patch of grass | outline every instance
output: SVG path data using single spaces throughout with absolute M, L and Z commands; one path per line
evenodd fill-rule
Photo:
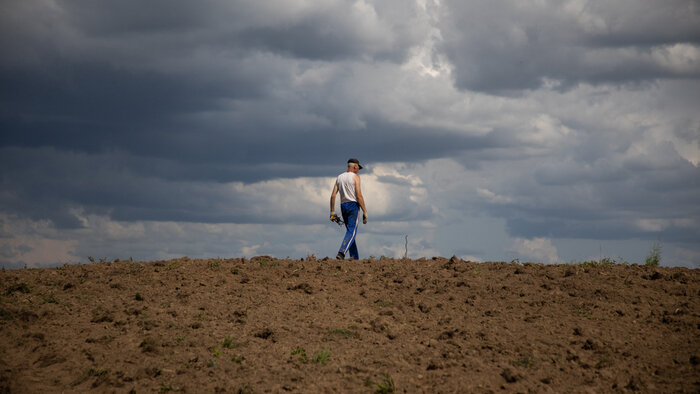
M 471 272 L 476 275 L 481 275 L 482 273 L 483 272 L 479 269 L 475 269 Z
M 523 367 L 527 368 L 532 367 L 535 363 L 536 360 L 534 356 L 530 356 L 517 360 L 513 363 L 514 365 Z
M 593 260 L 589 260 L 577 263 L 573 262 L 573 263 L 583 267 L 591 267 L 612 266 L 618 264 L 629 264 L 620 257 L 617 258 L 617 259 L 609 257 L 602 257 L 597 261 Z
M 176 337 L 175 340 L 176 343 L 179 344 L 183 342 L 185 338 L 183 335 L 180 335 Z
M 231 268 L 231 273 L 234 275 L 238 275 L 242 273 L 242 271 L 241 270 L 237 268 L 233 268 L 232 270 Z
M 208 263 L 208 267 L 213 270 L 219 268 L 221 264 L 222 263 L 218 260 L 210 260 Z
M 23 282 L 9 287 L 6 291 L 6 295 L 10 295 L 13 293 L 18 291 L 24 294 L 27 294 L 31 292 L 31 291 L 30 287 L 25 283 Z
M 377 386 L 375 390 L 375 393 L 385 394 L 388 393 L 392 393 L 396 391 L 395 385 L 393 379 L 387 374 L 388 375 L 384 375 L 382 381 L 377 383 Z
M 221 350 L 217 348 L 213 348 L 212 353 L 214 357 L 220 357 L 222 353 L 221 354 Z
M 381 299 L 377 299 L 374 303 L 381 307 L 389 307 L 393 306 L 393 303 L 389 300 Z
M 330 351 L 328 349 L 324 348 L 315 354 L 312 360 L 313 363 L 324 365 L 327 363 L 331 355 Z
M 91 368 L 86 374 L 81 377 L 70 383 L 71 387 L 74 387 L 79 385 L 83 383 L 92 377 L 99 377 L 107 375 L 110 371 L 107 369 L 95 369 Z
M 231 360 L 236 363 L 241 364 L 244 359 L 244 357 L 242 356 L 238 356 L 234 355 Z
M 329 332 L 330 335 L 337 336 L 347 339 L 352 337 L 355 335 L 354 332 L 348 329 L 334 328 L 336 329 L 330 329 Z
M 161 393 L 165 393 L 174 390 L 172 386 L 164 384 L 162 384 L 159 391 Z
M 291 355 L 293 356 L 298 355 L 298 361 L 305 363 L 309 361 L 305 349 L 300 347 L 296 347 L 292 352 Z
M 223 340 L 222 345 L 222 347 L 229 349 L 232 349 L 238 347 L 233 338 L 229 337 L 227 337 Z
M 155 342 L 152 338 L 147 338 L 141 342 L 139 346 L 142 350 L 142 352 L 146 353 L 147 352 L 155 352 L 156 350 Z
M 88 372 L 88 376 L 94 376 L 96 377 L 105 375 L 110 372 L 109 371 L 108 369 L 90 369 Z
M 645 259 L 645 266 L 659 266 L 661 259 L 661 245 L 659 241 L 655 241 L 652 246 Z
M 51 295 L 42 295 L 42 301 L 45 303 L 53 303 L 58 304 L 58 302 L 55 297 L 54 294 L 49 294 Z
M 260 260 L 258 263 L 261 268 L 275 267 L 278 266 L 279 263 L 277 261 L 273 260 Z
M 211 368 L 215 366 L 216 364 L 214 360 L 213 359 L 209 359 L 207 362 L 207 367 Z

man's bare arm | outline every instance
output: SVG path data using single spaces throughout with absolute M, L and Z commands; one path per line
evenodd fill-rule
M 333 214 L 334 214 L 335 210 L 335 199 L 338 192 L 338 188 L 337 183 L 334 185 L 330 199 L 330 213 Z
M 354 181 L 355 186 L 355 190 L 357 201 L 363 211 L 363 222 L 366 223 L 368 215 L 367 216 L 367 211 L 364 200 L 361 190 L 361 185 L 360 176 L 356 174 Z

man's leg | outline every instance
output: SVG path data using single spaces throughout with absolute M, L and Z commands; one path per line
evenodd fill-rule
M 346 233 L 340 247 L 339 254 L 346 256 L 349 250 L 352 256 L 351 246 L 354 244 L 357 229 L 359 205 L 355 202 L 341 203 L 341 211 L 346 228 Z M 356 247 L 355 248 L 355 252 L 357 252 Z
M 356 236 L 355 239 L 350 246 L 349 250 L 350 256 L 356 260 L 359 260 L 359 255 L 356 243 Z

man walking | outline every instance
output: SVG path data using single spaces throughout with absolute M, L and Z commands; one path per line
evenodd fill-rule
M 336 194 L 340 191 L 341 212 L 346 228 L 346 233 L 341 244 L 341 246 L 336 258 L 342 260 L 349 251 L 352 259 L 359 259 L 358 249 L 356 243 L 356 237 L 359 215 L 358 217 L 360 207 L 363 212 L 363 223 L 366 224 L 368 220 L 367 212 L 361 190 L 360 177 L 357 172 L 363 168 L 356 158 L 350 158 L 347 163 L 347 171 L 338 176 L 334 185 L 330 199 L 330 221 L 336 220 L 335 207 L 335 202 Z

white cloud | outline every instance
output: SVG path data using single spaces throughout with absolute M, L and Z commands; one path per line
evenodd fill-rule
M 552 244 L 551 239 L 545 238 L 539 238 L 527 239 L 517 238 L 513 240 L 512 248 L 515 252 L 526 258 L 547 263 L 556 263 L 560 261 L 557 248 Z
M 476 189 L 478 195 L 485 199 L 487 202 L 495 204 L 504 204 L 509 203 L 513 201 L 513 199 L 507 196 L 499 195 L 487 189 L 481 188 Z

